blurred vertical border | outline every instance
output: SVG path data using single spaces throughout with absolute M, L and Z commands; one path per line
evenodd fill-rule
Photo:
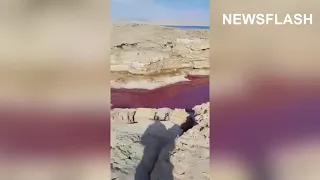
M 211 22 L 210 26 L 211 60 L 210 88 L 211 110 L 211 133 L 210 138 L 212 179 L 235 180 L 312 180 L 320 178 L 320 174 L 316 167 L 320 165 L 320 110 L 320 60 L 319 2 L 314 0 L 295 0 L 291 1 L 285 0 L 264 0 L 260 1 L 246 0 L 212 0 L 211 5 Z M 313 14 L 313 25 L 284 25 L 280 26 L 270 25 L 259 26 L 255 25 L 249 25 L 231 26 L 222 24 L 222 13 L 272 13 L 280 15 L 300 13 Z
M 13 180 L 23 179 L 28 180 L 42 180 L 57 179 L 80 180 L 110 179 L 109 173 L 110 129 L 109 114 L 110 98 L 109 75 L 109 43 L 111 23 L 109 1 L 94 0 L 0 0 L 0 155 L 0 179 Z

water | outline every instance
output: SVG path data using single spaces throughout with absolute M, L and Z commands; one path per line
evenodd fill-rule
M 189 76 L 190 82 L 181 82 L 163 87 L 152 90 L 138 89 L 111 89 L 111 98 L 112 108 L 160 108 L 164 107 L 173 108 L 191 108 L 195 106 L 209 101 L 209 80 L 208 76 Z M 209 26 L 179 26 L 169 25 L 165 27 L 177 28 L 181 29 L 190 30 L 194 30 L 209 29 Z
M 137 89 L 111 89 L 111 98 L 112 108 L 160 108 L 164 107 L 173 108 L 191 108 L 195 106 L 209 101 L 209 76 L 194 76 L 192 77 L 188 77 L 190 81 L 185 82 L 181 82 L 174 84 L 158 88 L 153 90 Z
M 168 25 L 170 26 L 165 26 L 168 27 L 177 28 L 187 30 L 208 30 L 211 28 L 208 26 L 180 26 Z

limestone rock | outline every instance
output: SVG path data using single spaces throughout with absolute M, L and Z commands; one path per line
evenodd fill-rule
M 194 106 L 193 110 L 161 108 L 157 109 L 144 108 L 124 109 L 117 108 L 111 110 L 111 179 L 116 180 L 203 180 L 209 179 L 209 103 Z M 209 75 L 209 48 L 208 31 L 191 31 L 161 26 L 134 24 L 114 25 L 112 38 L 111 59 L 111 87 L 116 88 L 125 88 L 154 89 L 162 86 L 184 81 L 189 81 L 186 76 L 192 74 Z
M 146 121 L 142 123 L 119 125 L 113 125 L 111 131 L 111 172 L 112 178 L 117 178 L 123 180 L 133 180 L 135 176 L 139 176 L 139 179 L 144 180 L 148 180 L 148 177 L 142 177 L 152 171 L 153 167 L 162 148 L 167 142 L 174 141 L 175 137 L 180 133 L 180 128 L 176 125 L 171 122 L 167 121 L 163 122 L 157 121 Z
M 117 120 L 117 122 L 128 123 L 134 123 L 135 121 L 135 117 L 136 111 L 133 109 L 122 109 L 116 108 L 118 109 L 113 109 L 111 112 L 111 122 L 115 120 Z
M 209 109 L 208 104 L 203 104 L 205 105 L 198 106 L 194 108 L 195 111 L 206 112 L 197 116 L 200 117 L 197 121 L 198 124 L 178 138 L 174 145 L 170 144 L 163 148 L 161 153 L 159 155 L 158 160 L 151 175 L 151 180 L 164 180 L 168 179 L 168 175 L 173 174 L 173 179 L 176 180 L 199 180 L 197 179 L 209 180 L 210 170 L 210 160 L 209 137 Z
M 120 115 L 113 118 L 121 118 L 124 116 L 118 111 L 125 111 L 125 116 L 129 112 L 136 112 L 135 119 L 137 123 L 133 124 L 123 124 L 121 120 L 114 119 L 111 130 L 111 171 L 112 178 L 122 180 L 131 180 L 135 179 L 144 180 L 167 180 L 172 179 L 176 180 L 209 179 L 209 170 L 210 166 L 209 162 L 209 103 L 205 103 L 194 107 L 195 117 L 198 124 L 181 135 L 180 126 L 190 114 L 181 109 L 170 109 L 166 108 L 158 109 L 150 109 L 147 112 L 147 108 L 114 110 Z M 152 113 L 154 118 L 158 120 L 150 120 Z
M 169 82 L 172 77 L 191 74 L 195 75 L 199 72 L 202 76 L 204 74 L 208 75 L 209 71 L 202 71 L 209 69 L 209 52 L 210 48 L 207 30 L 191 30 L 193 31 L 184 30 L 162 26 L 148 25 L 126 24 L 124 25 L 114 25 L 112 34 L 111 63 L 111 87 L 128 87 L 126 86 L 132 82 L 117 81 L 120 79 L 126 79 L 134 77 L 136 81 L 146 80 L 146 76 L 153 77 L 146 83 L 134 84 L 134 88 L 146 88 L 145 86 L 151 87 L 150 86 L 155 83 L 165 85 Z
M 181 125 L 184 122 L 186 121 L 186 116 L 187 118 L 189 114 L 183 109 L 176 109 L 171 113 L 170 117 L 170 121 L 175 122 L 173 123 Z
M 155 113 L 154 118 L 156 120 L 165 121 L 170 120 L 172 110 L 168 108 L 162 108 L 158 109 Z
M 150 120 L 153 119 L 155 113 L 155 109 L 145 108 L 137 108 L 136 111 L 135 118 L 138 122 L 146 120 Z

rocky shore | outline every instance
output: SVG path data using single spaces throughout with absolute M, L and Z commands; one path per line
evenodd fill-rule
M 112 33 L 111 55 L 110 59 L 111 65 L 111 88 L 130 88 L 153 89 L 170 84 L 189 80 L 184 76 L 191 75 L 209 75 L 209 54 L 210 48 L 207 30 L 184 30 L 162 26 L 135 24 L 129 24 L 125 25 L 114 25 Z
M 188 95 L 179 95 L 189 92 L 207 92 L 198 88 L 209 88 L 208 85 L 181 84 L 181 87 L 174 88 L 167 86 L 183 82 L 193 81 L 187 76 L 194 75 L 209 75 L 209 43 L 207 30 L 185 30 L 161 26 L 134 24 L 113 25 L 111 53 L 111 86 L 113 90 L 120 89 L 123 94 L 118 91 L 111 91 L 111 102 L 117 100 L 117 107 L 124 101 L 123 106 L 130 106 L 126 108 L 113 108 L 110 115 L 111 123 L 111 176 L 113 180 L 208 180 L 210 167 L 209 160 L 209 98 L 196 106 L 174 108 L 161 105 L 162 100 L 169 98 L 177 102 L 179 96 L 183 98 L 187 97 L 189 101 L 197 101 Z M 136 108 L 130 101 L 159 101 L 159 107 L 152 107 L 146 106 Z M 165 93 L 167 89 L 171 94 Z

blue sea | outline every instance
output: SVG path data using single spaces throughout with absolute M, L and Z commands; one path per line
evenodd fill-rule
M 211 27 L 207 26 L 180 26 L 168 25 L 165 27 L 179 28 L 179 29 L 192 30 L 197 30 L 208 29 Z

